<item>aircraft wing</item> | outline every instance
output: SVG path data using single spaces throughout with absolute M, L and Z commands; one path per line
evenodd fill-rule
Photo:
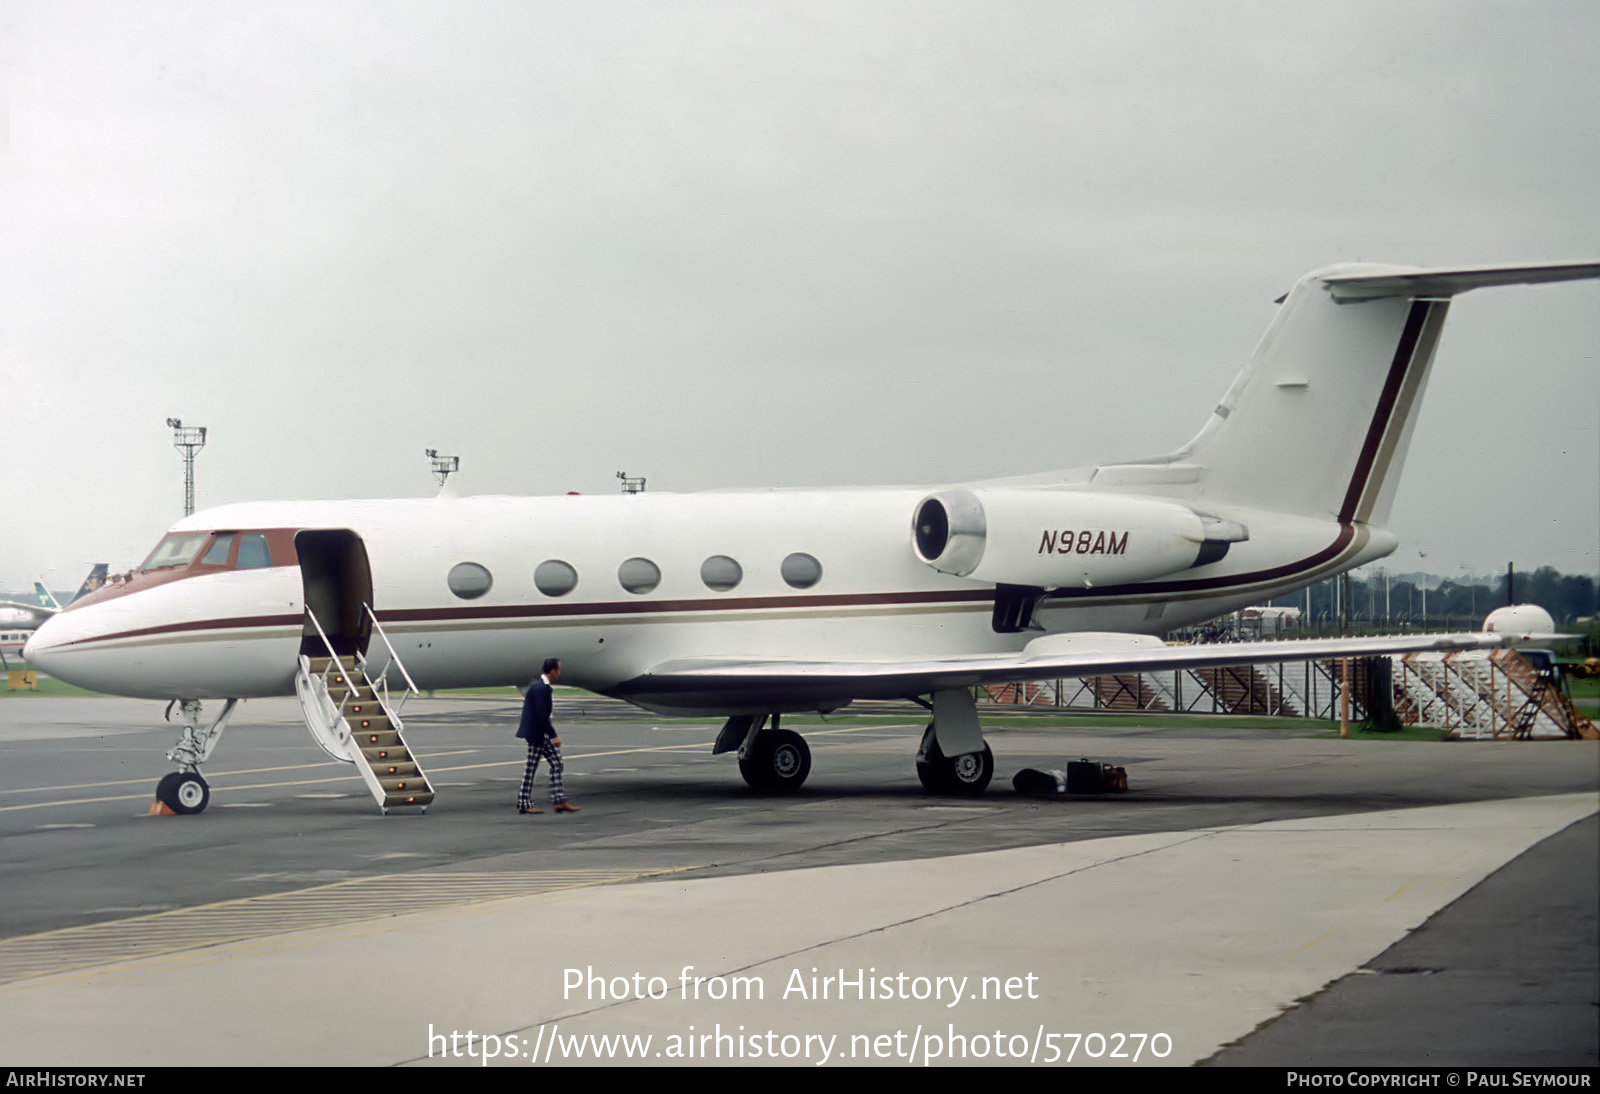
M 645 706 L 721 708 L 768 703 L 801 710 L 814 700 L 823 708 L 853 699 L 910 697 L 945 689 L 1069 677 L 1409 653 L 1501 648 L 1524 640 L 1528 636 L 1488 632 L 1185 645 L 1167 645 L 1153 636 L 1084 632 L 1040 637 L 1019 652 L 877 662 L 693 657 L 661 663 L 612 692 Z
M 15 611 L 30 618 L 33 625 L 41 624 L 60 609 L 36 604 L 30 604 L 13 601 L 0 601 L 0 609 Z

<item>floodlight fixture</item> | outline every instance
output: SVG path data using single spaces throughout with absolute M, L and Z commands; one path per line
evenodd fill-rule
M 194 494 L 194 459 L 196 454 L 206 443 L 207 428 L 203 427 L 185 427 L 179 418 L 168 418 L 165 423 L 174 431 L 174 447 L 183 453 L 185 472 L 185 487 L 184 516 L 192 515 L 195 509 Z

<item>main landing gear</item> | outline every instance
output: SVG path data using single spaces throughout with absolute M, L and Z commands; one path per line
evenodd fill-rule
M 966 687 L 936 691 L 927 705 L 934 715 L 925 732 L 916 757 L 917 774 L 924 788 L 932 794 L 976 796 L 984 792 L 995 774 L 992 749 L 984 742 L 974 697 Z M 713 755 L 738 750 L 740 773 L 753 790 L 765 793 L 786 793 L 798 790 L 809 775 L 811 764 L 810 748 L 799 734 L 779 728 L 780 714 L 764 715 L 736 715 L 728 718 L 713 747 Z M 773 726 L 764 729 L 769 716 Z
M 994 761 L 992 751 L 986 743 L 980 752 L 969 753 L 947 758 L 939 748 L 934 723 L 929 723 L 923 737 L 917 756 L 916 766 L 918 777 L 926 791 L 937 794 L 977 796 L 983 793 L 994 775 Z
M 166 775 L 159 781 L 156 791 L 156 799 L 175 813 L 187 815 L 201 813 L 209 803 L 210 793 L 208 784 L 198 770 L 200 764 L 208 760 L 239 700 L 228 699 L 219 715 L 208 725 L 202 728 L 200 722 L 202 704 L 196 700 L 174 700 L 184 721 L 184 731 L 178 743 L 168 753 L 168 759 L 180 765 L 180 770 Z M 172 707 L 168 706 L 169 719 Z
M 726 722 L 713 748 L 713 755 L 738 749 L 740 773 L 752 790 L 767 793 L 788 793 L 798 790 L 810 773 L 811 763 L 810 749 L 802 735 L 779 727 L 780 714 L 772 714 L 772 728 L 763 730 L 767 716 L 734 715 Z
M 967 688 L 934 691 L 931 705 L 934 717 L 925 730 L 917 755 L 917 774 L 924 788 L 931 793 L 970 796 L 982 794 L 992 779 L 995 766 L 991 749 L 983 740 L 974 697 Z

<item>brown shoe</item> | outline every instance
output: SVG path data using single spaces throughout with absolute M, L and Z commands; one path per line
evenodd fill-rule
M 541 809 L 535 808 L 518 808 L 518 815 L 529 814 L 539 814 L 543 812 Z
M 579 807 L 574 806 L 567 802 L 563 802 L 554 804 L 553 811 L 559 813 L 575 813 L 579 811 Z

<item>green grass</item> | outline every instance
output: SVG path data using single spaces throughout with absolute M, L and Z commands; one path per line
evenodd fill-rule
M 35 689 L 25 689 L 11 690 L 8 686 L 0 690 L 0 696 L 24 697 L 29 696 L 60 697 L 105 697 L 98 693 L 79 688 L 48 677 L 37 677 L 37 685 Z

